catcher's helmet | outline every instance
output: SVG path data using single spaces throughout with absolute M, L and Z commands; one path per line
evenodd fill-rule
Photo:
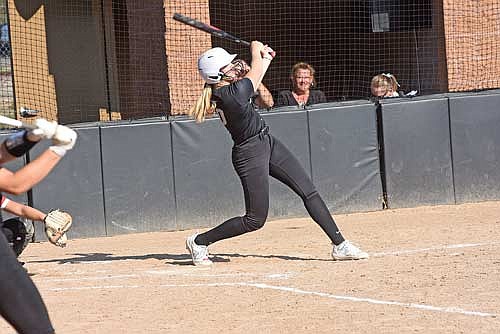
M 32 223 L 23 218 L 12 218 L 3 222 L 2 231 L 6 237 L 9 243 L 17 256 L 19 256 L 27 246 L 32 239 L 34 234 L 34 228 Z
M 220 69 L 227 65 L 231 63 L 237 55 L 235 54 L 229 54 L 225 49 L 218 47 L 207 50 L 201 55 L 198 60 L 198 68 L 199 72 L 203 79 L 207 84 L 214 84 L 220 82 L 223 75 L 220 71 Z

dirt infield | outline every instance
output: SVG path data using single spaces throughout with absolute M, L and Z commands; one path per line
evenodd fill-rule
M 291 219 L 268 222 L 264 228 L 256 232 L 212 245 L 210 250 L 217 262 L 210 269 L 192 266 L 183 242 L 193 231 L 151 233 L 70 241 L 68 248 L 59 249 L 45 242 L 32 244 L 22 258 L 43 296 L 58 334 L 79 333 L 328 333 L 334 332 L 365 333 L 500 333 L 500 201 L 476 204 L 427 207 L 335 216 L 345 236 L 372 254 L 369 260 L 342 262 L 330 261 L 330 243 L 318 226 L 308 219 Z M 0 333 L 13 333 L 8 324 L 0 319 Z

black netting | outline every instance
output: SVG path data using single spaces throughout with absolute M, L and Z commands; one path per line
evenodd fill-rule
M 21 107 L 40 111 L 39 115 L 66 123 L 116 119 L 134 119 L 185 113 L 200 93 L 202 84 L 195 67 L 198 54 L 211 47 L 222 46 L 248 60 L 248 48 L 204 33 L 172 20 L 172 15 L 177 12 L 211 24 L 247 40 L 258 39 L 272 46 L 278 53 L 263 81 L 275 97 L 279 91 L 291 88 L 290 71 L 295 62 L 303 61 L 311 64 L 316 70 L 317 87 L 325 93 L 328 101 L 363 99 L 370 97 L 370 80 L 378 73 L 393 73 L 404 91 L 417 90 L 420 95 L 451 91 L 463 91 L 500 87 L 499 63 L 500 0 L 472 2 L 468 1 L 400 0 L 329 1 L 325 0 L 293 1 L 196 0 L 178 1 L 99 0 L 34 1 L 0 0 L 0 100 L 0 113 L 19 118 Z

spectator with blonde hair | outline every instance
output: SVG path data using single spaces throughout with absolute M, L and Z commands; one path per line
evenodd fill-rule
M 402 91 L 398 91 L 400 87 L 400 85 L 394 75 L 390 73 L 384 73 L 376 75 L 372 78 L 371 83 L 371 91 L 372 95 L 379 98 L 402 97 L 411 97 L 416 95 L 417 91 L 414 90 L 406 94 Z
M 316 86 L 315 75 L 315 69 L 310 64 L 303 62 L 299 62 L 292 67 L 290 79 L 292 83 L 292 90 L 285 90 L 280 92 L 275 105 L 276 107 L 283 106 L 298 106 L 303 107 L 303 106 L 326 102 L 325 94 L 320 90 L 316 89 L 312 89 L 312 87 Z
M 378 97 L 399 97 L 398 89 L 400 86 L 395 76 L 390 73 L 383 73 L 377 75 L 372 78 L 371 83 L 371 92 L 373 96 Z

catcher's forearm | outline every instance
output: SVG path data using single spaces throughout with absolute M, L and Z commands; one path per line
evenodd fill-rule
M 45 214 L 39 210 L 20 203 L 14 201 L 10 199 L 4 209 L 6 211 L 14 215 L 26 218 L 35 221 L 43 221 Z
M 35 208 L 27 206 L 23 206 L 22 210 L 22 214 L 21 216 L 31 220 L 36 221 L 43 222 L 44 218 L 45 218 L 46 214 Z

